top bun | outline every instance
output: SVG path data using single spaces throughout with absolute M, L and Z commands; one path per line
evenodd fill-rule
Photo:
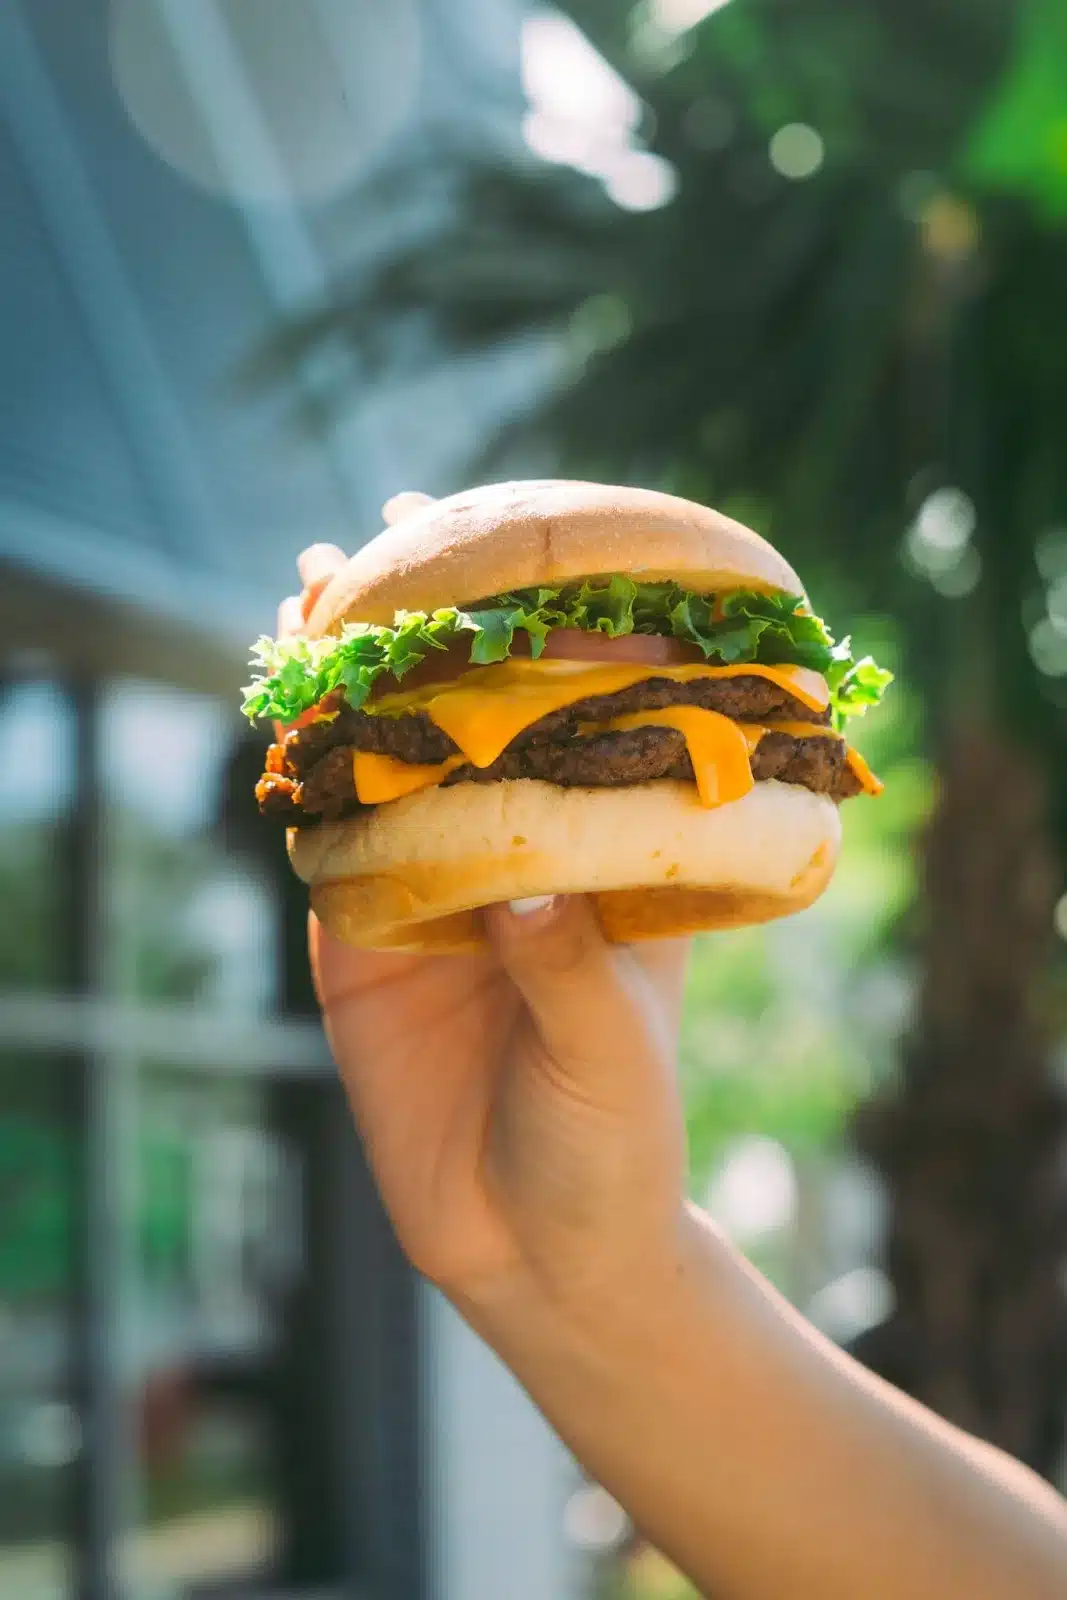
M 639 488 L 550 479 L 518 481 L 480 487 L 420 506 L 361 548 L 323 591 L 307 622 L 311 637 L 336 631 L 344 622 L 391 623 L 397 610 L 427 611 L 466 604 L 517 588 L 552 586 L 587 577 L 623 573 L 648 582 L 674 580 L 686 588 L 705 593 L 741 588 L 803 594 L 803 585 L 787 561 L 758 534 L 718 512 L 681 498 Z

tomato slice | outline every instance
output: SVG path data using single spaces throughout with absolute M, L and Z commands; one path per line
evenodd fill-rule
M 323 701 L 310 708 L 294 720 L 290 722 L 275 721 L 273 725 L 276 743 L 283 743 L 287 732 L 302 728 L 320 719 L 322 715 Z M 336 706 L 330 709 L 337 709 Z
M 646 664 L 651 667 L 701 662 L 705 659 L 699 648 L 672 638 L 634 634 L 612 639 L 602 634 L 573 629 L 558 629 L 549 633 L 541 659 L 567 659 L 602 664 Z M 404 676 L 399 687 L 414 690 L 428 683 L 454 681 L 472 669 L 470 658 L 470 640 L 460 639 L 443 651 L 434 651 L 417 667 Z M 531 654 L 529 636 L 520 630 L 514 637 L 511 656 L 527 660 Z M 378 679 L 372 699 L 378 694 L 395 693 L 398 686 L 392 679 Z
M 644 634 L 630 634 L 611 639 L 604 634 L 572 629 L 558 629 L 549 634 L 543 654 L 544 658 L 587 660 L 605 664 L 635 663 L 653 666 L 676 665 L 705 660 L 703 653 L 698 647 L 670 637 Z
M 632 634 L 614 638 L 577 629 L 556 629 L 548 635 L 541 659 L 565 659 L 602 664 L 636 664 L 654 667 L 704 661 L 704 655 L 697 647 L 672 638 L 655 635 Z M 469 638 L 461 638 L 444 650 L 434 650 L 398 683 L 391 677 L 380 678 L 371 693 L 372 701 L 380 695 L 395 693 L 398 688 L 414 690 L 429 683 L 454 681 L 472 669 Z M 320 718 L 320 706 L 315 706 L 289 724 L 275 724 L 277 741 L 281 742 L 288 731 L 306 726 Z M 530 637 L 520 630 L 515 636 L 511 654 L 518 658 L 530 658 Z

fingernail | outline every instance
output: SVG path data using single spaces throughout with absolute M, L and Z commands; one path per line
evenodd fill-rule
M 520 917 L 530 915 L 547 909 L 552 906 L 557 896 L 552 895 L 538 895 L 524 898 L 515 899 L 508 902 L 509 909 L 512 914 Z

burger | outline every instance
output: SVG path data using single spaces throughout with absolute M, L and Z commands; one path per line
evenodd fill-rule
M 550 893 L 588 893 L 609 939 L 627 941 L 764 922 L 808 907 L 829 884 L 839 854 L 841 801 L 882 787 L 842 732 L 849 717 L 878 701 L 891 675 L 831 637 L 787 560 L 758 534 L 714 510 L 660 492 L 547 479 L 486 486 L 418 506 L 359 550 L 320 594 L 302 637 L 259 641 L 244 712 L 279 729 L 256 792 L 261 811 L 287 826 L 290 857 L 324 926 L 343 942 L 374 949 L 465 952 L 483 942 L 480 909 L 490 903 Z

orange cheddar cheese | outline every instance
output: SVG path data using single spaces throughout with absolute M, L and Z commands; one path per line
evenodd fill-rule
M 541 718 L 585 698 L 616 693 L 653 678 L 684 684 L 700 679 L 757 676 L 774 682 L 814 712 L 824 712 L 830 701 L 825 678 L 807 668 L 747 664 L 715 668 L 698 664 L 650 668 L 646 664 L 595 665 L 562 659 L 536 661 L 517 659 L 474 670 L 450 684 L 431 684 L 413 692 L 384 695 L 366 709 L 387 716 L 421 709 L 449 736 L 474 766 L 490 766 L 515 737 Z
M 599 731 L 624 731 L 645 726 L 661 726 L 679 730 L 685 738 L 700 800 L 705 807 L 713 807 L 729 803 L 749 792 L 754 784 L 750 763 L 750 751 L 754 749 L 742 725 L 718 713 L 693 706 L 676 706 L 661 710 L 629 714 L 611 720 Z
M 384 695 L 367 709 L 380 716 L 422 711 L 457 744 L 460 753 L 439 764 L 415 765 L 387 756 L 357 751 L 352 761 L 357 795 L 362 804 L 380 804 L 437 784 L 464 762 L 482 768 L 490 766 L 521 732 L 547 715 L 587 698 L 615 693 L 652 678 L 684 683 L 704 678 L 760 676 L 779 685 L 809 709 L 822 713 L 830 702 L 825 679 L 809 669 L 748 663 L 724 668 L 694 664 L 651 668 L 639 664 L 597 665 L 562 659 L 535 662 L 521 659 L 473 670 L 451 683 L 426 685 L 418 690 Z M 771 724 L 740 723 L 713 711 L 691 706 L 676 706 L 659 710 L 637 712 L 583 728 L 583 732 L 621 731 L 645 726 L 673 727 L 684 734 L 701 803 L 710 808 L 743 797 L 753 786 L 750 758 L 767 732 L 780 731 L 799 737 L 842 737 L 824 725 L 790 721 Z M 866 792 L 877 795 L 883 788 L 859 753 L 848 747 L 848 763 Z

